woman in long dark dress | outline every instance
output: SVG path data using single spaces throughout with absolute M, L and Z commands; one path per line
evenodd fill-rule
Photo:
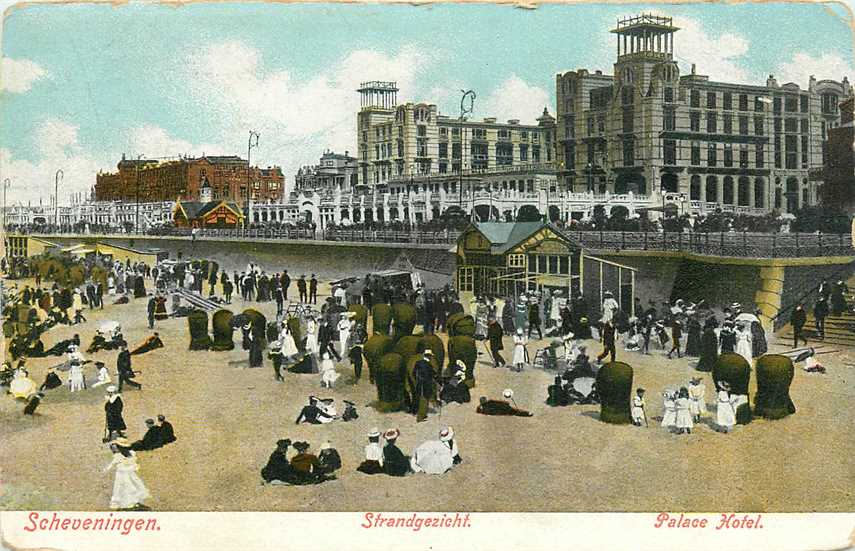
M 685 352 L 685 356 L 696 357 L 700 357 L 702 350 L 702 334 L 701 325 L 697 318 L 693 316 L 689 319 L 687 331 L 687 342 Z
M 701 339 L 701 345 L 700 358 L 696 368 L 698 371 L 711 372 L 717 360 L 718 354 L 718 338 L 715 332 L 717 324 L 717 319 L 710 317 L 705 323 Z
M 766 354 L 768 348 L 765 331 L 760 322 L 755 321 L 751 323 L 752 353 L 752 357 L 756 358 Z M 758 310 L 755 313 L 759 320 L 760 311 Z
M 292 467 L 287 457 L 287 452 L 291 443 L 290 439 L 286 439 L 277 441 L 277 447 L 270 456 L 266 465 L 261 471 L 261 475 L 264 481 L 268 483 L 277 481 L 281 483 L 289 483 L 293 481 L 296 476 Z
M 845 297 L 845 293 L 848 292 L 848 288 L 843 281 L 839 281 L 833 285 L 830 298 L 831 311 L 832 315 L 839 315 L 847 310 L 847 305 Z

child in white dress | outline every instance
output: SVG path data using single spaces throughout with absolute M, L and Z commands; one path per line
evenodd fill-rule
M 701 382 L 701 378 L 695 377 L 691 379 L 688 389 L 690 404 L 690 411 L 693 417 L 695 423 L 700 422 L 701 416 L 707 414 L 705 399 L 705 386 Z
M 645 389 L 641 388 L 638 388 L 635 396 L 632 401 L 631 415 L 633 424 L 636 426 L 641 426 L 647 423 L 646 418 L 644 397 Z
M 329 353 L 324 353 L 320 368 L 321 376 L 321 386 L 327 388 L 332 388 L 334 382 L 338 379 L 339 375 L 336 371 L 334 362 L 331 359 Z
M 68 384 L 69 384 L 70 392 L 75 392 L 86 388 L 82 364 L 78 360 L 74 359 L 71 362 L 70 374 Z
M 664 411 L 661 426 L 671 430 L 676 426 L 676 411 L 675 396 L 669 391 L 665 391 L 663 394 L 663 405 Z
M 688 390 L 686 387 L 682 387 L 675 402 L 676 416 L 676 427 L 679 434 L 690 434 L 693 427 L 693 423 L 690 408 L 690 402 Z
M 524 368 L 527 358 L 527 352 L 526 348 L 527 341 L 522 328 L 519 328 L 514 338 L 515 347 L 514 348 L 512 364 L 515 371 L 521 372 Z
M 730 432 L 735 424 L 735 411 L 732 402 L 727 383 L 721 382 L 717 394 L 717 404 L 716 421 L 721 431 L 726 433 Z

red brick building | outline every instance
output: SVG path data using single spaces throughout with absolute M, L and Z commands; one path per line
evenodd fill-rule
M 855 145 L 855 98 L 850 98 L 838 104 L 841 114 L 841 122 L 840 127 L 829 129 L 824 151 L 824 171 L 823 176 L 824 182 L 820 189 L 821 204 L 841 208 L 851 214 L 855 214 Z
M 98 173 L 93 197 L 98 201 L 130 201 L 151 202 L 173 200 L 197 201 L 200 197 L 200 189 L 203 181 L 207 180 L 212 190 L 212 199 L 233 201 L 243 205 L 247 199 L 257 202 L 279 202 L 282 198 L 284 187 L 284 176 L 280 167 L 248 167 L 247 161 L 235 156 L 208 156 L 161 162 L 152 160 L 128 160 L 123 156 L 116 173 Z

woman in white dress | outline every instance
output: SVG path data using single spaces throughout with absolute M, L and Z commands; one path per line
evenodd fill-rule
M 107 284 L 108 294 L 111 295 L 115 295 L 115 281 L 112 275 L 110 275 L 107 279 Z
M 150 494 L 137 473 L 139 467 L 134 453 L 125 438 L 120 438 L 111 443 L 110 448 L 113 453 L 112 462 L 104 469 L 105 473 L 115 466 L 116 472 L 110 504 L 110 509 L 146 509 L 142 503 Z
M 340 355 L 343 357 L 347 355 L 348 347 L 348 343 L 350 336 L 351 323 L 349 318 L 351 317 L 350 312 L 346 312 L 341 315 L 337 328 L 339 333 Z
M 751 334 L 750 330 L 746 328 L 744 324 L 740 324 L 737 328 L 736 333 L 736 339 L 737 339 L 735 352 L 745 358 L 749 365 L 752 363 L 752 349 Z
M 68 381 L 70 392 L 74 392 L 82 390 L 86 388 L 85 379 L 82 363 L 75 359 L 71 361 L 70 372 Z
M 327 388 L 331 389 L 335 381 L 338 379 L 339 375 L 336 371 L 334 362 L 332 361 L 328 352 L 325 352 L 320 366 L 321 378 L 321 386 Z
M 523 370 L 527 359 L 527 351 L 526 349 L 527 339 L 522 328 L 519 328 L 514 338 L 514 344 L 515 344 L 512 361 L 513 367 L 515 370 L 519 372 Z
M 619 303 L 613 298 L 613 294 L 609 291 L 604 292 L 604 298 L 602 308 L 602 315 L 601 322 L 604 324 L 613 319 L 615 313 L 619 308 Z
M 721 431 L 726 433 L 730 432 L 735 424 L 735 410 L 733 406 L 727 383 L 721 382 L 717 394 L 717 404 L 716 421 Z
M 666 390 L 663 394 L 663 405 L 664 411 L 661 426 L 671 430 L 676 426 L 676 410 L 675 395 Z
M 97 382 L 93 384 L 93 388 L 112 383 L 107 367 L 101 362 L 96 362 L 97 370 Z
M 686 433 L 690 434 L 693 427 L 693 422 L 690 407 L 690 402 L 688 390 L 686 387 L 682 387 L 679 391 L 678 396 L 675 402 L 676 418 L 676 427 L 680 435 Z
M 284 359 L 294 358 L 299 352 L 296 346 L 296 344 L 287 323 L 284 323 L 280 332 L 281 354 Z
M 317 322 L 312 318 L 308 319 L 306 331 L 306 351 L 311 354 L 317 355 L 319 351 L 319 346 L 317 338 Z
M 690 403 L 690 410 L 695 423 L 699 422 L 702 415 L 706 415 L 707 412 L 705 400 L 705 386 L 701 382 L 701 378 L 697 377 L 693 377 L 688 388 Z

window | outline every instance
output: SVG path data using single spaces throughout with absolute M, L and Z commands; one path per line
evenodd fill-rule
M 528 154 L 529 148 L 528 144 L 521 144 L 520 143 L 519 148 L 520 162 L 524 162 L 528 161 Z
M 569 274 L 570 258 L 564 255 L 548 255 L 532 254 L 528 256 L 528 269 L 537 273 L 548 274 Z M 516 266 L 512 266 L 509 257 L 508 264 L 509 267 L 524 267 L 524 265 Z
M 480 140 L 485 140 L 486 138 L 486 129 L 480 128 L 482 129 L 477 128 L 473 130 L 473 139 Z
M 380 127 L 375 127 L 375 139 L 378 140 L 380 139 Z
M 749 121 L 748 116 L 744 115 L 739 115 L 739 134 L 743 135 L 747 135 L 749 132 Z
M 809 204 L 809 189 L 806 187 L 802 189 L 802 202 L 803 206 L 804 206 Z
M 621 95 L 622 105 L 632 105 L 634 98 L 634 90 L 632 86 L 628 86 L 621 89 Z
M 781 168 L 782 166 L 781 136 L 777 134 L 774 139 L 774 162 L 775 168 Z
M 765 108 L 765 105 L 761 98 L 761 96 L 756 96 L 754 100 L 754 111 L 759 112 L 763 112 Z
M 440 127 L 439 130 L 439 136 L 442 138 L 447 138 L 448 134 L 448 128 L 446 127 Z
M 501 140 L 510 140 L 511 138 L 511 131 L 508 129 L 499 129 L 498 132 L 498 139 Z
M 809 131 L 809 123 L 808 119 L 802 118 L 804 119 L 800 119 L 800 130 L 802 134 L 807 134 Z
M 739 110 L 743 111 L 747 111 L 748 109 L 748 95 L 746 94 L 740 94 L 739 97 Z M 755 104 L 755 111 L 756 109 L 756 102 Z
M 754 116 L 754 134 L 760 136 L 764 135 L 764 120 L 762 116 Z
M 755 151 L 755 162 L 756 168 L 764 168 L 765 163 L 764 156 L 764 151 L 762 147 L 758 145 Z
M 821 109 L 822 113 L 827 114 L 836 114 L 838 109 L 838 95 L 831 93 L 824 93 L 821 97 Z
M 782 129 L 782 119 L 778 117 L 777 116 L 774 120 L 774 132 L 777 134 L 781 133 Z
M 749 164 L 749 159 L 748 150 L 746 146 L 741 146 L 739 153 L 739 166 L 742 168 L 747 168 Z
M 663 157 L 665 165 L 676 165 L 677 157 L 677 144 L 676 140 L 668 139 L 663 140 Z
M 472 291 L 474 287 L 473 286 L 473 278 L 474 270 L 471 268 L 459 268 L 458 273 L 459 286 L 461 291 Z
M 789 133 L 794 133 L 798 132 L 798 119 L 792 118 L 786 118 L 785 121 L 785 131 Z
M 460 143 L 453 143 L 452 146 L 452 159 L 457 160 L 461 159 L 462 153 L 462 148 Z
M 803 113 L 807 113 L 809 110 L 809 97 L 806 95 L 802 95 L 799 97 L 800 105 L 800 111 Z
M 808 146 L 808 136 L 802 134 L 801 139 L 801 164 L 802 168 L 808 168 L 808 155 L 809 151 Z
M 664 87 L 663 94 L 664 98 L 664 102 L 669 103 L 673 102 L 674 100 L 674 88 L 672 87 Z
M 700 92 L 697 90 L 691 90 L 690 95 L 690 107 L 696 108 L 700 107 Z
M 597 116 L 597 130 L 599 134 L 600 134 L 604 133 L 605 129 L 605 116 L 601 114 Z M 534 134 L 534 138 L 538 136 L 538 134 Z
M 442 143 L 442 142 L 438 144 L 438 157 L 442 159 L 444 159 L 448 157 L 448 144 L 446 143 Z
M 508 267 L 513 268 L 525 268 L 525 254 L 509 254 L 508 257 Z
M 460 139 L 461 133 L 461 129 L 459 128 L 452 128 L 452 138 Z
M 707 95 L 707 108 L 710 109 L 715 109 L 716 107 L 716 93 L 714 92 L 708 92 Z
M 732 114 L 728 113 L 723 113 L 723 132 L 727 134 L 732 134 Z
M 711 112 L 707 112 L 707 133 L 717 133 L 717 117 L 715 112 L 709 111 Z
M 700 165 L 700 146 L 698 142 L 692 142 L 691 147 L 691 159 L 690 161 L 691 165 L 696 166 Z
M 663 111 L 663 126 L 665 131 L 674 131 L 676 126 L 676 122 L 675 109 L 672 107 L 666 107 Z
M 700 132 L 700 112 L 690 112 L 690 130 L 694 132 Z
M 785 99 L 785 103 L 784 107 L 786 112 L 798 112 L 798 96 L 789 95 Z
M 587 132 L 589 136 L 590 136 L 594 135 L 595 121 L 594 117 L 590 114 L 587 118 Z
M 724 150 L 723 163 L 725 167 L 733 167 L 733 156 L 732 145 L 728 143 L 724 145 Z
M 624 108 L 623 113 L 623 125 L 622 125 L 624 133 L 629 133 L 633 131 L 634 114 L 634 110 L 631 108 Z
M 780 114 L 782 110 L 782 101 L 780 97 L 775 97 L 773 100 L 773 113 L 778 114 Z
M 788 169 L 797 169 L 797 144 L 798 146 L 797 136 L 793 135 L 785 135 L 785 160 L 786 158 L 785 167 Z
M 732 93 L 730 92 L 724 92 L 723 97 L 723 109 L 727 110 L 731 110 L 732 108 Z
M 417 136 L 421 137 L 425 137 L 427 134 L 427 127 L 423 125 L 418 125 L 417 128 Z
M 629 139 L 623 141 L 623 166 L 634 166 L 634 144 L 633 140 Z
M 708 151 L 707 162 L 708 166 L 712 167 L 716 166 L 717 162 L 717 152 L 715 143 L 708 143 Z
M 532 148 L 532 162 L 535 163 L 540 163 L 541 161 L 541 147 L 538 145 L 534 145 Z
M 564 122 L 565 138 L 570 139 L 575 139 L 575 115 L 567 115 Z

